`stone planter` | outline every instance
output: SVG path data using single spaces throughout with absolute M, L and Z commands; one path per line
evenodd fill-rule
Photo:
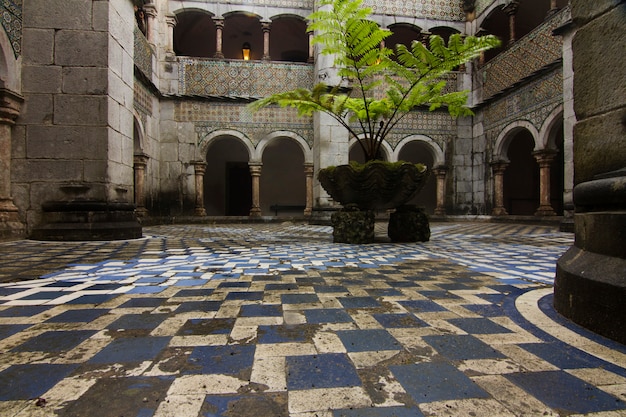
M 343 206 L 342 210 L 334 215 L 331 221 L 334 229 L 333 234 L 335 242 L 360 244 L 374 242 L 374 210 L 394 209 L 402 206 L 421 190 L 426 181 L 429 173 L 424 165 L 405 162 L 389 163 L 381 161 L 372 161 L 365 164 L 354 163 L 321 169 L 318 178 L 322 186 L 332 198 Z M 397 240 L 390 236 L 395 241 L 423 241 L 425 234 L 430 235 L 427 218 L 425 219 L 426 231 L 423 226 L 425 215 L 421 212 L 421 217 L 413 211 L 407 215 L 396 215 L 392 235 L 398 236 Z M 411 235 L 420 237 L 412 239 L 408 236 L 401 236 L 394 231 L 404 229 L 410 230 L 421 229 Z M 419 225 L 410 224 L 418 217 Z M 403 227 L 402 221 L 409 222 Z

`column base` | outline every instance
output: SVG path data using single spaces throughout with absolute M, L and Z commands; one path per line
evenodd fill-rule
M 142 234 L 142 228 L 138 220 L 134 205 L 127 203 L 114 203 L 102 201 L 75 201 L 71 202 L 47 202 L 42 205 L 42 221 L 40 225 L 33 229 L 30 238 L 39 240 L 70 241 L 117 240 L 141 238 Z
M 534 215 L 538 217 L 549 216 L 556 216 L 556 213 L 551 206 L 540 206 L 534 214 Z
M 252 217 L 261 217 L 261 209 L 259 208 L 252 208 L 250 211 L 249 216 Z
M 504 207 L 495 207 L 492 211 L 492 215 L 495 216 L 504 216 L 508 215 L 508 213 Z
M 195 216 L 203 217 L 207 216 L 207 213 L 205 208 L 196 208 L 194 211 Z
M 13 211 L 5 211 L 0 208 L 0 240 L 12 239 L 16 239 L 25 237 L 26 233 L 26 228 L 24 224 L 20 221 L 17 210 Z

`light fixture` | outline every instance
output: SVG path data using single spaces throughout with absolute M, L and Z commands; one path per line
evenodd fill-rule
M 247 42 L 245 42 L 242 47 L 242 52 L 243 60 L 247 60 L 246 61 L 250 60 L 250 44 Z

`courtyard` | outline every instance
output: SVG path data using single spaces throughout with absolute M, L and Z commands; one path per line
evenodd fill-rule
M 280 223 L 145 226 L 141 239 L 99 242 L 50 242 L 19 240 L 0 243 L 0 416 L 33 416 L 298 416 L 305 417 L 374 416 L 626 416 L 626 347 L 589 332 L 560 317 L 551 306 L 556 261 L 573 242 L 573 234 L 558 232 L 558 226 L 476 222 L 432 223 L 430 242 L 403 244 L 386 242 L 384 224 L 377 224 L 377 242 L 369 245 L 334 244 L 330 227 L 288 222 Z

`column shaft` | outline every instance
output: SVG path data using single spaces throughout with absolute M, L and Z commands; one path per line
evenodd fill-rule
M 136 208 L 136 212 L 139 217 L 145 217 L 148 212 L 145 206 L 145 189 L 146 167 L 149 159 L 147 155 L 143 154 L 134 155 L 134 176 L 135 180 L 134 187 L 134 197 Z
M 262 164 L 260 163 L 249 163 L 252 180 L 252 206 L 250 212 L 250 217 L 261 217 L 260 198 L 260 180 Z
M 539 165 L 540 173 L 540 205 L 538 209 L 535 213 L 535 216 L 554 216 L 556 214 L 551 205 L 551 197 L 550 188 L 551 182 L 550 180 L 551 176 L 550 171 L 552 162 L 556 155 L 556 151 L 550 150 L 544 150 L 533 153 Z
M 197 162 L 193 162 L 195 179 L 195 208 L 194 212 L 196 216 L 206 216 L 206 210 L 204 206 L 204 183 L 203 181 L 206 168 L 206 163 L 203 161 L 199 161 Z
M 305 176 L 306 196 L 306 200 L 304 214 L 305 216 L 309 216 L 312 214 L 313 196 L 313 177 L 314 167 L 312 163 L 305 163 L 304 168 Z
M 498 161 L 491 164 L 493 172 L 494 182 L 494 207 L 492 211 L 492 215 L 497 216 L 508 215 L 508 214 L 504 206 L 503 189 L 503 178 L 508 162 Z

